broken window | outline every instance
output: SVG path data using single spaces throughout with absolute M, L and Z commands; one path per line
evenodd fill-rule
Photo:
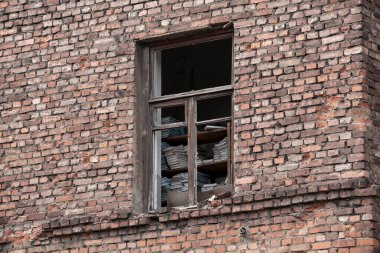
M 142 132 L 146 132 L 146 137 L 142 144 L 147 147 L 146 154 L 141 154 L 142 159 L 147 159 L 146 164 L 148 171 L 145 175 L 148 183 L 146 196 L 149 200 L 147 206 L 147 210 L 155 210 L 164 207 L 192 206 L 215 195 L 230 192 L 232 183 L 231 166 L 232 91 L 232 34 L 220 34 L 219 35 L 166 45 L 145 47 L 145 63 L 149 62 L 148 91 L 145 92 L 146 104 L 144 105 L 146 113 L 144 117 L 147 121 Z

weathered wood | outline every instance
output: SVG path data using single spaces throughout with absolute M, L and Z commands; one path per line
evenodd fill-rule
M 150 87 L 149 82 L 149 48 L 142 48 L 140 45 L 136 44 L 136 92 L 135 109 L 136 107 L 135 122 L 136 144 L 135 148 L 136 152 L 135 167 L 133 171 L 134 180 L 133 189 L 133 194 L 134 212 L 139 213 L 148 211 L 148 204 L 147 200 L 149 195 L 149 187 L 150 181 L 148 176 L 149 172 L 147 168 L 149 168 L 148 157 L 147 158 L 149 152 L 144 151 L 149 140 L 149 132 L 150 126 L 145 124 L 149 121 L 148 104 L 143 102 L 148 100 Z
M 219 93 L 225 91 L 230 91 L 234 88 L 233 87 L 232 85 L 224 85 L 226 86 L 221 86 L 205 89 L 180 93 L 164 96 L 157 98 L 152 99 L 148 102 L 151 104 L 155 104 L 172 100 L 180 101 L 184 98 L 194 97 L 198 96 L 201 97 L 201 95 L 208 95 L 204 97 L 209 97 L 213 93 Z M 219 95 L 220 94 L 216 95 L 219 96 Z
M 213 162 L 207 164 L 197 165 L 197 170 L 201 172 L 207 173 L 211 173 L 218 176 L 223 176 L 227 174 L 227 168 L 228 160 L 224 160 L 224 161 Z M 170 169 L 165 171 L 162 171 L 162 175 L 169 176 L 169 177 L 179 173 L 187 172 L 189 168 L 185 167 L 187 168 Z
M 153 133 L 153 150 L 152 154 L 153 162 L 152 169 L 153 169 L 151 178 L 152 182 L 151 193 L 150 192 L 152 202 L 151 204 L 151 208 L 149 209 L 156 209 L 160 207 L 161 207 L 161 153 L 161 131 L 157 131 Z
M 181 106 L 181 105 L 185 106 L 186 100 L 187 99 L 179 99 L 177 100 L 173 100 L 165 101 L 158 103 L 151 103 L 149 102 L 154 109 L 161 108 L 171 107 L 176 106 Z
M 226 96 L 231 96 L 232 92 L 232 89 L 226 89 L 228 90 L 223 90 L 219 92 L 208 92 L 210 93 L 195 96 L 197 100 L 211 99 L 214 98 Z M 218 86 L 221 87 L 223 86 Z M 216 86 L 215 88 L 217 88 Z M 206 90 L 205 88 L 204 90 Z
M 227 129 L 217 129 L 219 130 L 214 130 L 201 132 L 197 132 L 197 144 L 201 144 L 213 142 L 220 140 L 225 137 L 227 136 Z M 166 142 L 173 145 L 185 144 L 187 141 L 188 135 L 183 135 L 179 136 L 167 137 L 163 139 Z
M 227 179 L 230 184 L 232 180 L 231 175 L 231 123 L 227 123 L 227 149 L 228 154 L 227 163 Z
M 163 50 L 183 46 L 191 45 L 229 38 L 233 39 L 233 29 L 227 29 L 223 30 L 216 28 L 207 28 L 203 29 L 196 30 L 183 32 L 184 33 L 169 34 L 165 36 L 161 36 L 158 38 L 152 38 L 139 42 L 142 44 L 149 44 L 153 50 L 159 50 L 157 49 Z M 206 33 L 209 36 L 205 36 Z
M 224 118 L 219 118 L 208 120 L 196 122 L 196 125 L 203 125 L 216 123 L 221 122 L 230 121 L 231 119 L 231 117 L 222 117 Z
M 147 46 L 143 46 L 144 41 L 139 44 L 139 49 L 137 49 L 136 66 L 136 156 L 134 175 L 134 208 L 139 212 L 147 212 L 161 207 L 161 199 L 160 195 L 161 187 L 161 142 L 160 132 L 154 132 L 172 128 L 187 127 L 188 129 L 187 141 L 188 145 L 188 166 L 187 170 L 189 174 L 189 206 L 197 205 L 197 166 L 196 161 L 198 137 L 200 141 L 201 137 L 197 132 L 197 125 L 204 124 L 210 124 L 222 121 L 231 121 L 232 117 L 226 117 L 196 122 L 197 116 L 197 100 L 217 97 L 229 95 L 233 94 L 233 85 L 227 85 L 200 90 L 186 92 L 164 96 L 161 96 L 160 57 L 161 50 L 181 46 L 192 45 L 227 38 L 232 38 L 232 31 L 219 31 L 214 34 L 206 37 L 195 35 L 190 41 L 188 38 L 185 40 L 163 41 Z M 158 113 L 154 113 L 156 109 L 179 105 L 184 105 L 185 122 L 178 122 L 161 125 L 158 119 L 162 116 Z M 224 130 L 224 135 L 231 136 L 230 130 L 230 125 L 227 130 Z M 228 161 L 226 166 L 230 166 L 231 161 L 231 154 L 229 153 Z M 231 181 L 230 167 L 227 172 Z M 231 152 L 230 139 L 228 145 L 229 152 Z M 204 132 L 205 136 L 210 133 Z
M 190 96 L 188 104 L 189 106 L 188 122 L 189 126 L 188 133 L 188 175 L 189 205 L 195 205 L 197 202 L 197 167 L 196 163 L 197 145 L 197 130 L 195 125 L 196 113 L 196 104 L 194 98 Z
M 153 66 L 150 68 L 154 70 L 153 72 L 154 76 L 152 77 L 154 78 L 153 83 L 153 96 L 150 98 L 156 97 L 160 97 L 161 95 L 161 50 L 152 50 L 151 52 L 153 59 L 154 66 Z
M 185 122 L 178 122 L 176 123 L 172 123 L 163 125 L 153 126 L 152 129 L 154 131 L 160 130 L 164 130 L 174 128 L 183 127 L 187 127 L 187 123 Z

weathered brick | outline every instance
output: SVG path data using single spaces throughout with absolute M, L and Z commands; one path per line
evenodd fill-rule
M 378 186 L 380 182 L 379 161 L 379 110 L 380 6 L 376 1 L 334 1 L 202 0 L 186 1 L 174 0 L 20 1 L 0 2 L 0 252 L 228 252 L 378 252 L 380 231 L 376 223 L 380 211 Z M 218 29 L 222 31 L 233 29 L 233 65 L 234 81 L 232 149 L 233 194 L 224 198 L 205 201 L 200 208 L 179 211 L 164 210 L 146 215 L 137 213 L 134 201 L 137 171 L 145 169 L 136 167 L 136 130 L 142 127 L 136 124 L 136 91 L 139 86 L 139 49 L 152 41 L 169 42 Z M 243 225 L 249 232 L 245 238 L 238 233 Z M 143 77 L 152 78 L 146 72 Z

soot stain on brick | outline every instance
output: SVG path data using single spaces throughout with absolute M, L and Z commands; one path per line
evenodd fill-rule
M 90 156 L 84 156 L 82 159 L 82 161 L 84 164 L 88 164 L 90 161 Z

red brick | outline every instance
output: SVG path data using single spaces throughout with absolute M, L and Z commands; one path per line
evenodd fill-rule
M 379 37 L 380 7 L 377 1 L 363 0 L 340 1 L 198 0 L 63 1 L 51 0 L 33 2 L 13 0 L 0 2 L 0 199 L 1 251 L 40 252 L 225 252 L 262 251 L 285 252 L 332 251 L 340 253 L 375 252 L 379 249 L 378 227 L 374 221 L 380 211 L 377 187 L 380 182 L 378 121 L 380 97 L 378 62 L 380 58 Z M 160 210 L 156 213 L 140 214 L 134 200 L 143 199 L 148 203 L 148 197 L 139 195 L 133 187 L 140 185 L 134 176 L 146 168 L 137 168 L 136 130 L 142 127 L 136 124 L 137 89 L 142 78 L 152 78 L 146 73 L 139 75 L 138 67 L 142 68 L 137 46 L 144 47 L 152 41 L 171 42 L 219 30 L 233 29 L 233 44 L 234 127 L 232 134 L 232 163 L 233 195 L 200 204 L 197 208 L 182 211 Z M 238 235 L 241 226 L 247 226 L 249 233 L 245 238 Z M 145 178 L 152 174 L 143 172 Z

